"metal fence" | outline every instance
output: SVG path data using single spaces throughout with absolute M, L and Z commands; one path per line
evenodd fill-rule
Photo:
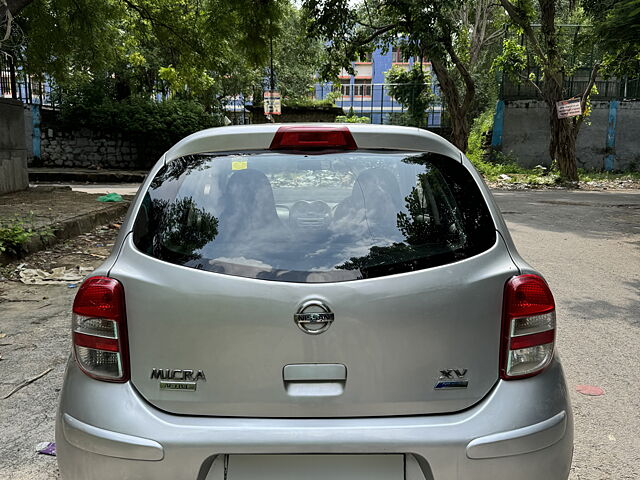
M 565 98 L 571 98 L 583 95 L 584 91 L 588 84 L 591 73 L 591 66 L 595 64 L 598 57 L 595 44 L 592 40 L 593 26 L 574 24 L 557 24 L 556 37 L 558 48 L 562 55 L 568 70 L 573 70 L 573 74 L 565 78 L 563 88 Z M 503 73 L 500 88 L 500 97 L 505 100 L 532 99 L 540 99 L 541 95 L 532 82 L 527 80 L 531 75 L 538 86 L 543 83 L 541 70 L 532 55 L 526 55 L 526 67 L 521 76 L 521 80 L 515 80 Z M 640 78 L 612 77 L 607 78 L 599 76 L 596 80 L 595 85 L 598 92 L 591 95 L 592 100 L 640 100 Z M 529 50 L 527 37 L 517 30 L 507 29 L 505 33 L 505 38 L 516 42 L 528 52 Z M 538 23 L 530 25 L 540 41 L 543 42 L 541 27 Z
M 607 78 L 597 77 L 595 84 L 597 92 L 590 96 L 594 100 L 625 99 L 629 100 L 640 99 L 640 79 L 618 78 Z M 500 97 L 505 100 L 532 99 L 541 98 L 539 91 L 530 81 L 516 81 L 505 75 L 501 83 Z M 587 69 L 580 69 L 571 76 L 564 79 L 565 98 L 570 98 L 582 95 L 589 81 L 591 71 Z M 524 75 L 528 78 L 531 73 L 537 85 L 542 85 L 540 69 L 532 69 Z
M 367 117 L 370 123 L 376 124 L 409 125 L 436 131 L 441 131 L 447 128 L 448 124 L 446 110 L 438 94 L 437 99 L 424 113 L 422 122 L 408 114 L 409 105 L 401 103 L 390 94 L 394 84 L 378 84 L 370 83 L 338 84 L 325 83 L 315 85 L 314 100 L 333 100 L 336 106 L 343 109 L 346 115 L 355 115 L 359 117 Z M 419 94 L 418 89 L 422 90 L 422 86 L 415 86 L 417 96 Z M 437 92 L 437 85 L 428 86 Z
M 57 104 L 55 100 L 55 96 L 50 83 L 27 73 L 25 69 L 21 66 L 16 64 L 12 56 L 9 54 L 0 50 L 0 97 L 16 99 L 28 104 L 36 104 L 56 108 Z

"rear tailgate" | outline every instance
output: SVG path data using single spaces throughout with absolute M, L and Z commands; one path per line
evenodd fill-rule
M 296 283 L 259 280 L 198 270 L 155 259 L 136 250 L 130 234 L 110 275 L 122 282 L 125 287 L 132 382 L 147 401 L 164 410 L 179 414 L 275 417 L 346 417 L 444 413 L 465 409 L 484 398 L 498 379 L 502 294 L 506 279 L 518 273 L 499 234 L 490 250 L 465 260 L 420 271 L 340 283 Z M 294 324 L 294 313 L 307 300 L 317 300 L 327 305 L 336 317 L 327 332 L 309 336 Z M 303 369 L 284 379 L 286 365 L 327 364 L 334 366 L 319 370 Z M 184 381 L 195 384 L 195 388 L 175 389 L 166 384 Z M 344 365 L 344 379 L 340 372 L 334 365 Z

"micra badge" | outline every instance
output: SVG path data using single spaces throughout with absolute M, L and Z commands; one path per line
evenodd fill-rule
M 206 381 L 206 376 L 202 370 L 178 369 L 161 369 L 153 368 L 150 378 L 159 380 L 159 386 L 161 390 L 192 391 L 196 390 L 198 381 Z
M 466 369 L 444 369 L 439 371 L 440 375 L 433 389 L 439 390 L 461 388 L 467 388 L 468 384 L 467 374 L 468 370 Z

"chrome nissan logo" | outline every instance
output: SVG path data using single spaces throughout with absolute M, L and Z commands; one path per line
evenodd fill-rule
M 323 302 L 316 300 L 312 300 L 302 303 L 294 315 L 294 320 L 297 326 L 304 332 L 308 334 L 315 335 L 322 333 L 328 329 L 334 320 L 334 315 L 329 308 Z

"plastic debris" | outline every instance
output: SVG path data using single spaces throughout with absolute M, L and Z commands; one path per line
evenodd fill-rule
M 97 198 L 97 201 L 102 202 L 119 202 L 123 201 L 123 197 L 119 194 L 115 193 L 111 193 L 104 195 Z
M 506 181 L 506 180 L 510 180 L 513 178 L 511 177 L 510 176 L 505 174 L 501 174 L 500 176 L 499 174 L 499 178 Z
M 54 284 L 66 284 L 78 282 L 84 278 L 89 273 L 94 269 L 87 267 L 77 267 L 72 269 L 68 269 L 65 267 L 56 267 L 50 272 L 38 269 L 24 269 L 19 272 L 20 279 L 22 283 L 39 285 Z
M 603 393 L 605 393 L 603 389 L 599 387 L 590 385 L 578 385 L 577 384 L 576 389 L 577 392 L 587 396 L 600 396 L 605 394 Z
M 56 444 L 53 442 L 41 442 L 36 445 L 36 451 L 41 454 L 53 456 L 56 456 Z
M 78 287 L 77 286 L 77 284 L 75 283 L 70 283 L 66 285 L 68 286 L 67 287 L 71 289 L 74 288 Z

